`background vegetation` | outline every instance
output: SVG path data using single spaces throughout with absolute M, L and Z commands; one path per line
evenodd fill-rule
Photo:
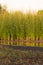
M 26 40 L 30 39 L 31 40 L 38 40 L 43 39 L 43 10 L 40 10 L 36 13 L 35 14 L 30 12 L 23 14 L 25 13 L 18 11 L 14 12 L 10 13 L 12 12 L 9 13 L 6 9 L 7 8 L 2 8 L 0 4 L 0 43 L 0 44 L 4 43 L 2 44 L 7 44 L 20 45 L 27 45 L 27 46 L 31 45 L 35 46 L 33 45 L 38 46 L 40 45 L 41 47 L 43 44 L 38 42 L 39 43 L 30 43 L 32 42 L 28 43 L 24 42 L 18 43 L 19 42 L 14 42 L 14 40 L 24 40 L 22 39 Z M 13 42 L 8 41 L 10 40 L 13 40 Z M 6 40 L 4 42 L 2 41 L 1 40 Z

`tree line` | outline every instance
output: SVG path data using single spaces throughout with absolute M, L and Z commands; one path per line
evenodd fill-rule
M 11 13 L 12 12 L 9 13 L 6 9 L 2 9 L 2 7 L 0 6 L 0 45 L 1 43 L 6 44 L 10 44 L 17 45 L 27 45 L 28 47 L 29 43 L 24 42 L 20 43 L 18 42 L 14 42 L 14 40 L 23 40 L 21 39 L 28 40 L 26 39 L 34 40 L 38 40 L 42 39 L 43 41 L 43 10 L 40 10 L 36 13 L 35 14 L 30 12 L 26 13 L 24 13 L 20 11 L 13 12 Z M 1 40 L 3 40 L 3 39 L 6 40 L 6 39 L 9 40 L 13 40 L 13 42 L 8 42 L 4 41 L 5 42 L 3 43 L 3 41 L 2 42 Z M 37 44 L 39 45 L 38 46 L 42 44 L 38 42 L 38 43 L 33 43 L 35 47 Z M 30 43 L 31 45 L 31 42 Z

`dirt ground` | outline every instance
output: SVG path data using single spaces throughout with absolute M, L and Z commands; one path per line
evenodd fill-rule
M 22 50 L 17 50 L 10 48 L 1 48 L 0 46 L 0 65 L 43 65 L 43 52 L 37 51 L 35 51 L 29 50 L 30 51 L 26 50 L 28 51 Z

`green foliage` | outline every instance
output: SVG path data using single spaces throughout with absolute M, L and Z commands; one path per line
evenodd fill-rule
M 26 39 L 30 37 L 32 40 L 33 36 L 36 41 L 37 37 L 38 39 L 43 38 L 43 11 L 38 11 L 36 14 L 32 13 L 33 14 L 29 13 L 24 14 L 23 12 L 18 12 L 20 11 L 13 13 L 15 12 L 9 13 L 5 10 L 5 12 L 3 11 L 4 12 L 0 12 L 1 13 L 0 16 L 0 38 L 4 39 L 4 36 L 6 40 L 7 38 L 7 36 L 10 40 L 13 39 L 13 40 L 17 39 L 15 40 L 20 39 Z

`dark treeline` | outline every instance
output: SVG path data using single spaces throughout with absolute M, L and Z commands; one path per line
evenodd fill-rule
M 20 40 L 24 39 L 24 40 L 28 39 L 32 40 L 30 39 L 34 40 L 38 40 L 43 39 L 43 10 L 40 10 L 36 13 L 35 14 L 30 12 L 24 14 L 23 12 L 18 11 L 10 13 L 7 11 L 5 11 L 7 10 L 3 8 L 3 10 L 0 5 L 0 43 L 3 43 L 3 41 L 1 41 L 2 39 L 7 40 L 5 39 L 10 40 L 14 40 L 12 41 L 16 40 Z M 15 42 L 17 43 L 13 42 L 12 43 L 9 41 L 10 42 L 4 41 L 4 44 L 9 44 L 18 45 L 27 45 L 25 44 L 29 45 L 29 43 L 23 42 L 25 43 L 21 43 Z M 38 45 L 38 46 L 42 44 L 38 42 Z M 34 43 L 34 44 L 36 47 L 37 43 Z M 6 43 L 6 42 L 7 42 L 8 43 Z M 30 44 L 31 44 L 31 43 L 30 42 Z

